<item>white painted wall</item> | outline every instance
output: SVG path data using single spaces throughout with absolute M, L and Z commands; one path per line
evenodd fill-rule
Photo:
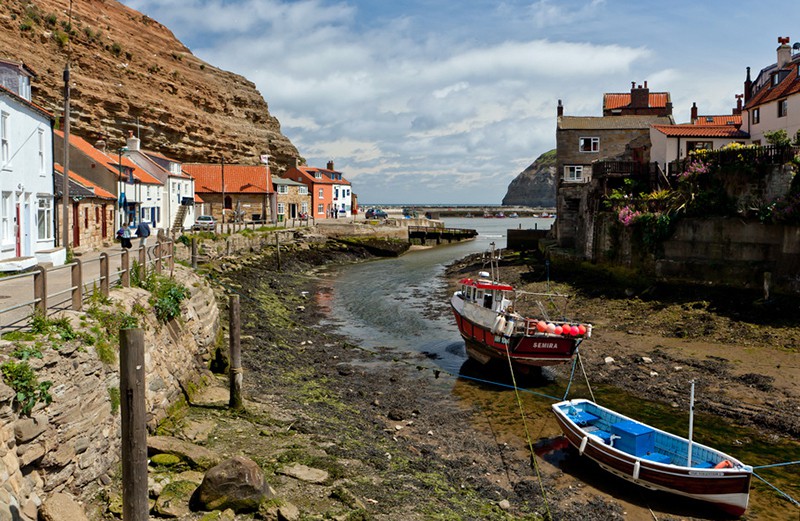
M 786 131 L 790 139 L 794 138 L 795 134 L 800 128 L 800 94 L 796 94 L 787 98 L 787 115 L 783 117 L 778 117 L 778 102 L 774 101 L 760 106 L 760 118 L 759 123 L 754 124 L 752 121 L 751 109 L 748 109 L 743 112 L 743 117 L 747 118 L 742 128 L 746 130 L 749 123 L 749 130 L 752 141 L 759 141 L 763 145 L 767 144 L 764 138 L 764 133 L 782 129 Z

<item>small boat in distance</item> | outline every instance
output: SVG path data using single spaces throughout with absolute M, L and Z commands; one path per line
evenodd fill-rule
M 732 515 L 741 516 L 748 507 L 750 483 L 753 469 L 725 453 L 691 441 L 691 419 L 689 440 L 638 422 L 586 399 L 573 399 L 551 405 L 558 423 L 566 438 L 579 452 L 593 460 L 606 470 L 627 480 L 647 488 L 669 492 L 712 503 Z
M 507 216 L 510 218 L 519 218 L 519 216 L 516 212 L 513 212 Z
M 495 217 L 498 218 L 504 218 L 506 217 L 504 213 L 502 212 L 498 212 Z
M 585 338 L 590 338 L 592 329 L 591 324 L 581 324 L 563 320 L 551 320 L 547 317 L 526 317 L 516 311 L 517 291 L 511 286 L 497 281 L 493 275 L 496 269 L 495 252 L 492 248 L 490 260 L 492 273 L 481 271 L 476 278 L 466 278 L 459 281 L 460 287 L 451 297 L 451 306 L 460 333 L 465 342 L 467 355 L 482 364 L 486 364 L 493 359 L 509 360 L 525 373 L 532 366 L 545 366 L 571 362 L 577 348 Z M 559 297 L 564 295 L 545 295 Z M 545 307 L 539 306 L 543 313 Z

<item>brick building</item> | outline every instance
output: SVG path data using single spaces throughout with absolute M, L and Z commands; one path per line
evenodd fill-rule
M 295 181 L 276 176 L 272 176 L 272 181 L 277 200 L 277 222 L 283 222 L 291 219 L 310 218 L 311 198 L 308 188 L 305 184 Z

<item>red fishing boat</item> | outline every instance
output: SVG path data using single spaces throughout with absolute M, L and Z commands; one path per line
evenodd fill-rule
M 584 339 L 591 336 L 592 324 L 581 324 L 566 320 L 551 320 L 546 317 L 526 317 L 516 311 L 516 300 L 519 293 L 512 286 L 497 282 L 490 272 L 479 272 L 478 278 L 465 278 L 460 281 L 460 287 L 451 298 L 451 305 L 460 333 L 465 341 L 467 356 L 483 364 L 493 359 L 511 360 L 512 364 L 523 367 L 555 365 L 571 361 L 578 347 Z M 495 271 L 494 251 L 492 251 L 492 272 Z

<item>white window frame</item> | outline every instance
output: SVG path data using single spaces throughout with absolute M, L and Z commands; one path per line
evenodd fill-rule
M 53 239 L 53 217 L 52 198 L 48 197 L 38 197 L 37 204 L 37 225 L 38 241 Z
M 788 98 L 784 98 L 777 101 L 777 117 L 786 117 L 788 113 Z
M 39 174 L 41 176 L 45 176 L 46 172 L 45 165 L 45 158 L 44 141 L 45 143 L 44 134 L 44 130 L 39 127 L 38 132 L 37 140 L 38 146 Z
M 285 213 L 285 203 L 281 202 L 277 203 L 277 214 L 280 215 L 284 215 Z
M 15 239 L 12 235 L 12 226 L 13 192 L 9 191 L 7 192 L 2 192 L 2 199 L 0 202 L 0 231 L 2 234 L 2 243 L 7 244 L 13 241 Z
M 751 110 L 751 116 L 752 124 L 759 124 L 760 122 L 760 109 L 761 108 L 757 107 Z
M 324 199 L 324 190 L 323 188 L 319 188 L 318 193 L 318 199 Z
M 301 205 L 301 213 L 306 214 L 308 213 L 308 202 L 302 202 Z
M 564 165 L 564 182 L 583 182 L 583 165 Z
M 9 131 L 9 124 L 10 114 L 7 112 L 0 112 L 0 166 L 5 167 L 10 166 L 10 154 Z
M 320 214 L 320 215 L 325 213 L 324 206 L 324 204 L 323 203 L 319 203 L 317 209 L 317 213 Z
M 299 194 L 302 195 L 308 195 L 308 187 L 304 185 L 300 187 L 299 188 Z
M 588 153 L 595 153 L 599 152 L 599 137 L 579 137 L 579 152 Z
M 278 194 L 287 194 L 288 192 L 288 186 L 286 185 L 279 185 L 277 186 L 278 190 L 277 189 Z

